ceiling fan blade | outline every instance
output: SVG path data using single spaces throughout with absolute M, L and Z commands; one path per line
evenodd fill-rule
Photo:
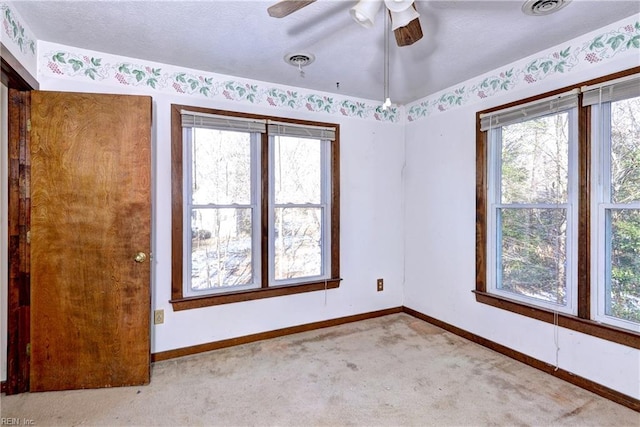
M 316 1 L 317 0 L 282 0 L 277 3 L 271 6 L 267 9 L 268 13 L 271 17 L 280 18 L 287 16 L 292 13 Z
M 417 18 L 409 22 L 406 26 L 397 28 L 394 32 L 396 40 L 398 47 L 407 46 L 411 45 L 421 39 L 423 36 L 422 30 L 419 18 Z

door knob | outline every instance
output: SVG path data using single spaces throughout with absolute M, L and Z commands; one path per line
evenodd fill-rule
M 141 263 L 145 261 L 147 257 L 145 253 L 143 252 L 138 252 L 134 258 L 135 261 L 139 263 Z

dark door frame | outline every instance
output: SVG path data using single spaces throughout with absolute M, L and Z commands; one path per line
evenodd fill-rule
M 9 179 L 8 186 L 9 206 L 7 219 L 9 232 L 8 241 L 8 265 L 6 269 L 8 275 L 7 350 L 7 379 L 2 384 L 2 392 L 13 394 L 29 391 L 29 344 L 30 324 L 29 307 L 30 303 L 29 256 L 29 247 L 28 238 L 30 211 L 28 187 L 30 178 L 28 132 L 29 92 L 38 88 L 38 83 L 0 42 L 1 82 L 9 88 L 8 110 L 8 169 Z

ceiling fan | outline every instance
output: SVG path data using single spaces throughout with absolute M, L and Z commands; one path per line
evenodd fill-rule
M 367 28 L 371 27 L 378 11 L 384 3 L 391 17 L 392 25 L 397 45 L 400 46 L 409 46 L 421 39 L 423 35 L 418 13 L 413 0 L 360 0 L 350 11 L 351 15 L 355 21 Z M 317 0 L 282 0 L 270 6 L 267 10 L 270 16 L 277 18 L 281 18 L 293 13 L 303 8 Z

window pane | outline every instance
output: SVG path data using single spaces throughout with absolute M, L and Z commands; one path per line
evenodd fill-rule
M 275 138 L 274 152 L 275 194 L 275 204 L 312 203 L 317 204 L 321 202 L 321 141 L 316 139 L 298 138 L 280 136 Z
M 562 305 L 567 304 L 566 285 L 566 209 L 500 209 L 499 216 L 501 234 L 498 244 L 502 255 L 498 258 L 500 279 L 496 288 L 520 295 Z
M 253 278 L 252 263 L 252 231 L 251 208 L 213 208 L 211 209 L 192 209 L 191 233 L 192 237 L 192 259 L 191 282 L 192 290 L 201 290 L 250 284 Z
M 567 199 L 569 130 L 568 123 L 569 114 L 565 112 L 503 127 L 502 130 L 501 175 L 502 194 L 501 203 L 565 203 Z
M 608 266 L 606 275 L 605 294 L 605 313 L 609 316 L 640 323 L 640 209 L 617 209 L 608 211 L 606 228 L 608 235 L 605 239 L 608 243 Z
M 313 276 L 318 276 L 322 274 L 322 208 L 275 208 L 275 279 L 280 280 Z
M 640 98 L 632 98 L 611 103 L 611 186 L 612 202 L 619 203 L 640 202 Z
M 192 179 L 192 196 L 193 204 L 199 205 L 206 204 L 251 204 L 251 134 L 247 132 L 222 131 L 211 129 L 194 128 L 192 160 L 193 158 Z

